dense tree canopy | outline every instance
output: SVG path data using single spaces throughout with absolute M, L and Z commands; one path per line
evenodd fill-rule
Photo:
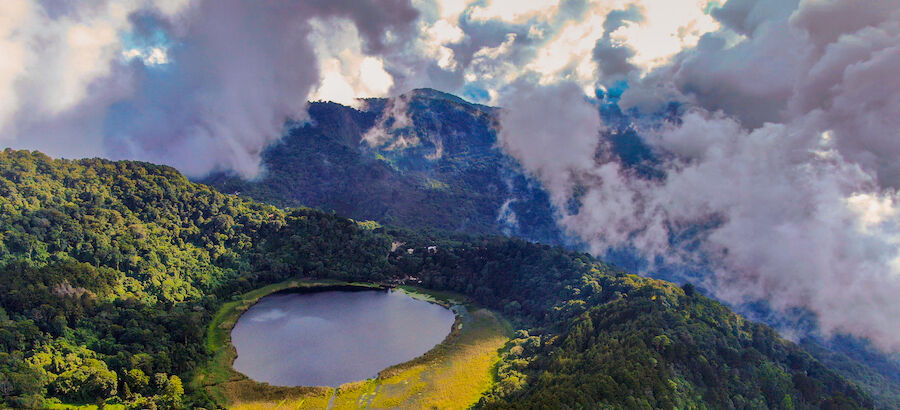
M 561 243 L 566 240 L 555 223 L 548 195 L 514 160 L 497 147 L 496 109 L 466 102 L 458 97 L 429 89 L 418 89 L 392 101 L 385 99 L 366 99 L 359 110 L 331 102 L 316 102 L 309 105 L 310 122 L 292 125 L 281 141 L 268 147 L 261 155 L 266 173 L 252 182 L 235 175 L 216 173 L 200 181 L 228 193 L 234 193 L 282 206 L 306 206 L 336 211 L 345 216 L 412 228 L 433 228 L 481 234 L 507 233 L 548 243 Z M 395 104 L 403 104 L 403 114 L 399 115 Z
M 626 274 L 583 254 L 511 238 L 400 230 L 350 220 L 312 209 L 281 209 L 223 194 L 187 180 L 172 168 L 135 162 L 53 160 L 39 153 L 6 150 L 0 154 L 0 399 L 8 407 L 42 407 L 48 399 L 81 403 L 114 401 L 141 408 L 213 407 L 215 403 L 201 391 L 186 392 L 181 380 L 208 356 L 202 337 L 212 315 L 225 300 L 256 287 L 294 277 L 311 277 L 411 283 L 438 290 L 454 290 L 507 315 L 519 329 L 498 369 L 499 383 L 479 404 L 486 407 L 594 407 L 599 404 L 648 408 L 699 407 L 776 408 L 870 407 L 870 400 L 792 343 L 780 339 L 770 328 L 749 322 L 689 288 Z

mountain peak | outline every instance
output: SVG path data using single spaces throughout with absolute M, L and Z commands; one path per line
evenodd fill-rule
M 492 107 L 466 100 L 456 95 L 446 92 L 430 88 L 417 88 L 400 95 L 402 96 L 406 96 L 410 98 L 421 98 L 435 100 L 443 100 L 465 105 L 478 107 L 484 109 L 494 108 Z
M 471 102 L 466 101 L 459 97 L 450 93 L 445 92 L 431 88 L 416 88 L 404 94 L 413 97 L 418 97 L 438 99 L 445 99 L 458 102 L 471 104 Z

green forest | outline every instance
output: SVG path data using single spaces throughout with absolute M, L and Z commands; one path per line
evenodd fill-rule
M 565 243 L 565 239 L 555 222 L 549 197 L 515 160 L 497 148 L 495 108 L 472 104 L 452 95 L 429 89 L 418 89 L 405 94 L 407 124 L 401 127 L 389 114 L 388 99 L 366 99 L 360 110 L 335 103 L 313 102 L 308 107 L 310 122 L 291 123 L 281 141 L 266 148 L 260 155 L 266 173 L 251 181 L 229 173 L 214 173 L 199 181 L 227 193 L 233 193 L 280 206 L 309 206 L 325 210 L 333 210 L 347 217 L 416 229 L 434 228 L 480 234 L 509 234 L 551 244 Z M 376 128 L 379 121 L 392 124 L 384 127 L 387 141 L 374 145 L 364 137 Z M 498 219 L 498 209 L 505 206 L 514 222 Z
M 42 408 L 56 405 L 116 403 L 129 408 L 216 408 L 221 406 L 203 392 L 185 390 L 192 371 L 209 358 L 203 335 L 220 305 L 251 289 L 293 278 L 324 278 L 370 282 L 413 281 L 426 289 L 456 291 L 506 316 L 517 328 L 515 339 L 504 348 L 494 387 L 477 405 L 486 408 L 872 408 L 872 399 L 794 344 L 778 337 L 771 328 L 747 321 L 693 288 L 631 275 L 584 254 L 513 238 L 398 229 L 306 208 L 283 209 L 217 191 L 189 181 L 173 168 L 132 161 L 56 160 L 36 152 L 4 150 L 0 160 L 0 405 L 17 408 Z

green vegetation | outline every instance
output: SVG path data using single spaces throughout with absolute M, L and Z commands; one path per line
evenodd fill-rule
M 248 181 L 236 175 L 215 174 L 200 181 L 227 193 L 233 193 L 281 206 L 305 206 L 334 211 L 341 215 L 357 219 L 374 220 L 391 225 L 418 229 L 431 228 L 482 234 L 506 233 L 547 243 L 563 243 L 564 237 L 555 222 L 549 198 L 538 182 L 528 177 L 515 160 L 497 148 L 494 108 L 469 103 L 451 95 L 428 89 L 418 89 L 400 97 L 406 102 L 403 111 L 408 118 L 403 127 L 397 127 L 399 120 L 389 116 L 397 111 L 386 107 L 386 99 L 368 99 L 362 111 L 335 103 L 317 102 L 309 105 L 310 122 L 295 125 L 280 142 L 269 147 L 261 155 L 267 172 L 258 180 Z M 384 140 L 373 145 L 363 139 L 364 134 L 383 122 Z M 503 206 L 508 200 L 507 209 L 515 214 L 515 222 L 498 218 Z
M 169 167 L 133 162 L 51 160 L 43 154 L 6 150 L 0 154 L 0 404 L 18 408 L 113 404 L 133 408 L 215 408 L 237 398 L 271 406 L 303 404 L 315 407 L 332 399 L 327 392 L 287 388 L 258 389 L 257 382 L 233 379 L 225 341 L 227 322 L 249 301 L 291 279 L 308 278 L 412 285 L 438 292 L 454 292 L 509 319 L 516 333 L 498 356 L 495 380 L 461 377 L 455 362 L 443 367 L 415 361 L 380 381 L 348 386 L 334 397 L 337 404 L 373 400 L 385 405 L 406 403 L 422 385 L 447 386 L 459 397 L 440 392 L 409 405 L 464 406 L 486 389 L 476 405 L 490 408 L 586 406 L 685 408 L 756 407 L 785 408 L 872 407 L 868 397 L 795 345 L 779 338 L 770 328 L 745 321 L 725 307 L 685 287 L 622 273 L 586 255 L 512 238 L 409 231 L 349 220 L 311 209 L 285 210 L 223 194 L 189 181 Z M 459 344 L 461 354 L 484 366 L 493 366 L 501 339 L 473 332 L 485 344 Z M 409 381 L 402 388 L 392 385 L 389 376 Z M 473 310 L 474 324 L 483 315 Z
M 236 352 L 230 341 L 230 332 L 240 315 L 264 296 L 285 289 L 303 287 L 312 287 L 332 285 L 347 285 L 367 287 L 375 286 L 367 283 L 354 283 L 331 280 L 290 280 L 265 286 L 243 294 L 231 301 L 223 304 L 213 317 L 207 329 L 205 343 L 207 350 L 213 357 L 193 371 L 189 386 L 194 390 L 204 391 L 220 403 L 230 403 L 274 397 L 279 401 L 294 397 L 308 398 L 323 395 L 327 389 L 302 387 L 294 388 L 276 387 L 252 381 L 232 368 L 232 364 L 236 356 Z
M 423 287 L 458 291 L 519 321 L 517 335 L 498 369 L 499 380 L 492 392 L 479 403 L 488 408 L 532 407 L 541 408 L 606 405 L 654 408 L 747 407 L 785 407 L 789 401 L 793 408 L 847 408 L 872 406 L 868 398 L 851 384 L 827 369 L 796 345 L 779 338 L 771 328 L 746 321 L 721 304 L 696 293 L 692 286 L 679 287 L 665 282 L 619 272 L 585 254 L 568 253 L 557 248 L 510 239 L 490 238 L 464 240 L 463 236 L 439 238 L 410 234 L 408 244 L 436 246 L 434 252 L 423 249 L 397 263 L 401 270 L 412 264 L 411 271 L 423 272 Z
M 855 359 L 835 350 L 831 350 L 811 341 L 807 341 L 801 344 L 803 348 L 828 367 L 856 383 L 871 396 L 879 408 L 900 408 L 900 384 L 896 383 L 900 375 L 898 368 L 898 361 L 900 357 L 894 356 L 894 361 L 887 361 L 880 357 L 868 360 L 864 357 Z M 863 352 L 869 349 L 858 347 L 854 353 Z M 885 366 L 881 369 L 876 369 L 877 365 Z
M 361 407 L 382 408 L 398 407 L 419 409 L 424 408 L 457 409 L 468 408 L 477 403 L 481 396 L 490 390 L 495 381 L 495 368 L 500 359 L 499 351 L 509 340 L 507 327 L 495 314 L 485 309 L 475 309 L 470 312 L 464 311 L 461 322 L 462 326 L 444 343 L 421 358 L 405 364 L 391 368 L 381 373 L 378 378 L 370 381 L 357 388 L 339 389 L 335 408 L 357 408 Z
M 428 89 L 418 89 L 394 99 L 369 99 L 357 109 L 333 103 L 317 102 L 309 106 L 310 122 L 292 124 L 282 141 L 269 147 L 261 154 L 267 173 L 258 179 L 249 182 L 236 175 L 215 174 L 200 181 L 227 193 L 232 193 L 284 207 L 311 206 L 356 219 L 375 220 L 390 226 L 414 229 L 438 229 L 475 234 L 506 234 L 550 244 L 571 244 L 555 223 L 553 207 L 539 182 L 529 177 L 518 162 L 497 148 L 496 117 L 497 109 L 469 103 L 455 96 Z M 858 383 L 884 407 L 900 408 L 900 362 L 896 358 L 859 355 L 860 349 L 852 343 L 838 346 L 828 343 L 829 348 L 809 346 L 816 358 Z M 610 153 L 628 170 L 649 179 L 665 178 L 655 165 L 659 159 L 630 124 L 629 116 L 608 100 L 599 111 L 611 128 L 601 136 Z M 583 188 L 576 186 L 567 206 L 571 212 L 579 207 Z M 377 125 L 383 133 L 376 141 L 364 140 L 364 136 Z M 766 317 L 766 312 L 750 312 L 752 317 Z M 664 272 L 649 275 L 666 279 Z M 836 352 L 855 351 L 850 356 Z
M 371 286 L 367 284 L 332 281 L 303 280 L 278 283 L 244 294 L 239 300 L 225 304 L 216 315 L 212 323 L 207 342 L 218 350 L 214 358 L 195 373 L 195 387 L 206 391 L 220 402 L 236 409 L 323 408 L 330 402 L 333 409 L 353 409 L 362 407 L 383 408 L 392 407 L 415 408 L 467 408 L 477 403 L 481 396 L 490 390 L 495 380 L 495 369 L 500 357 L 499 351 L 507 342 L 511 334 L 508 324 L 492 312 L 464 302 L 466 298 L 461 295 L 443 292 L 433 292 L 412 287 L 402 288 L 411 296 L 453 307 L 458 317 L 453 331 L 443 343 L 419 358 L 384 370 L 377 378 L 344 385 L 338 388 L 276 387 L 250 380 L 230 368 L 236 355 L 227 337 L 237 318 L 261 296 L 287 288 L 338 285 Z
M 12 407 L 41 407 L 45 398 L 56 398 L 65 403 L 97 404 L 111 400 L 135 407 L 181 407 L 185 400 L 181 378 L 212 354 L 203 337 L 214 311 L 233 295 L 290 277 L 314 275 L 380 279 L 387 266 L 387 238 L 373 233 L 370 226 L 304 208 L 285 212 L 274 207 L 241 200 L 192 183 L 171 168 L 142 163 L 96 160 L 58 161 L 37 153 L 6 150 L 0 154 L 0 355 L 0 390 L 3 402 Z M 199 394 L 194 405 L 214 407 L 209 398 Z

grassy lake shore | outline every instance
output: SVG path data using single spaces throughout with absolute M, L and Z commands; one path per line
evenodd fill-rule
M 240 316 L 261 298 L 267 295 L 291 289 L 311 289 L 344 286 L 375 288 L 386 288 L 379 284 L 310 279 L 295 279 L 266 286 L 246 293 L 236 300 L 225 303 L 217 312 L 208 328 L 205 343 L 213 358 L 190 374 L 189 385 L 194 390 L 205 390 L 219 405 L 239 409 L 295 409 L 299 408 L 344 409 L 397 407 L 402 408 L 469 408 L 495 383 L 495 369 L 500 357 L 499 353 L 509 339 L 512 333 L 509 323 L 498 314 L 470 303 L 464 296 L 445 292 L 437 292 L 410 286 L 401 286 L 393 288 L 414 298 L 442 305 L 453 310 L 457 318 L 452 329 L 444 341 L 422 356 L 382 370 L 376 378 L 345 384 L 339 387 L 293 387 L 273 386 L 251 380 L 231 367 L 238 354 L 231 343 L 230 332 Z

